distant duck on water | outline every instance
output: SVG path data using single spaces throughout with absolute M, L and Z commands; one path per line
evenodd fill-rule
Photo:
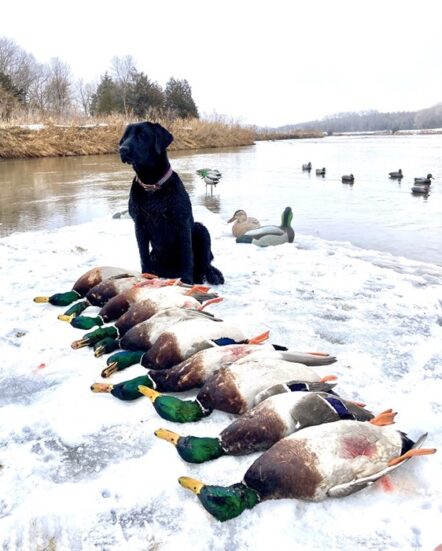
M 312 166 L 311 162 L 309 162 L 307 163 L 302 165 L 302 169 L 303 171 L 307 171 L 310 172 L 312 168 Z
M 431 179 L 435 179 L 434 178 L 430 173 L 425 177 L 415 177 L 414 179 L 414 183 L 417 184 L 422 184 L 431 185 Z
M 259 228 L 261 226 L 260 221 L 253 217 L 248 217 L 245 211 L 239 208 L 228 221 L 228 223 L 234 222 L 232 229 L 232 234 L 236 237 L 242 236 L 245 233 L 251 230 Z
M 392 179 L 401 179 L 403 178 L 403 174 L 401 169 L 397 170 L 399 171 L 394 171 L 389 173 L 389 177 Z
M 342 181 L 342 183 L 349 183 L 353 184 L 355 179 L 353 174 L 348 174 L 350 175 L 343 175 L 341 179 Z
M 324 167 L 320 169 L 316 169 L 316 175 L 321 176 L 325 176 L 326 172 L 326 168 Z
M 295 233 L 291 225 L 293 214 L 291 207 L 286 207 L 283 212 L 280 226 L 273 225 L 260 227 L 254 230 L 249 231 L 236 239 L 236 243 L 252 243 L 258 246 L 263 247 L 277 245 L 287 243 L 291 243 L 294 241 Z

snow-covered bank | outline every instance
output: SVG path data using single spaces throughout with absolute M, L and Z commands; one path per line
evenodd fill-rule
M 90 223 L 49 232 L 18 233 L 0 240 L 2 291 L 1 313 L 0 436 L 0 540 L 4 549 L 119 550 L 169 549 L 222 550 L 283 548 L 310 549 L 432 549 L 442 542 L 438 522 L 442 510 L 441 453 L 411 460 L 389 477 L 390 485 L 382 482 L 350 497 L 316 504 L 284 500 L 264 503 L 223 525 L 208 516 L 194 496 L 177 485 L 178 476 L 189 475 L 208 483 L 228 484 L 239 481 L 256 456 L 226 457 L 200 465 L 184 464 L 170 445 L 153 437 L 153 430 L 165 426 L 182 434 L 215 435 L 234 417 L 218 412 L 197 424 L 178 426 L 159 418 L 146 398 L 127 404 L 106 395 L 93 395 L 88 387 L 98 380 L 105 361 L 94 358 L 90 349 L 72 350 L 69 344 L 83 333 L 56 319 L 63 309 L 32 303 L 33 296 L 69 290 L 77 277 L 96 264 L 138 267 L 138 258 L 131 220 L 100 219 Z M 202 208 L 195 208 L 195 218 L 204 222 L 211 230 L 216 265 L 225 273 L 226 285 L 219 289 L 226 300 L 210 310 L 241 325 L 252 336 L 270 328 L 272 341 L 299 350 L 322 350 L 336 355 L 339 361 L 329 368 L 316 368 L 321 374 L 333 373 L 339 376 L 337 391 L 346 397 L 365 401 L 374 413 L 392 406 L 398 413 L 396 426 L 414 438 L 428 430 L 428 446 L 441 448 L 442 366 L 442 268 L 298 234 L 294 244 L 265 249 L 235 244 L 224 221 Z M 111 379 L 118 382 L 145 372 L 137 365 Z

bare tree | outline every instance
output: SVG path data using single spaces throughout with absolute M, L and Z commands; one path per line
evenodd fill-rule
M 83 79 L 78 79 L 75 85 L 75 96 L 83 111 L 86 116 L 90 116 L 90 109 L 93 96 L 96 92 L 97 86 L 96 84 L 91 82 L 85 83 Z
M 126 57 L 120 58 L 116 56 L 111 59 L 111 73 L 119 86 L 121 93 L 124 111 L 126 116 L 128 115 L 128 95 L 131 81 L 136 70 L 134 59 L 129 55 L 124 56 Z
M 49 69 L 49 77 L 46 86 L 46 98 L 48 106 L 50 109 L 56 116 L 61 117 L 65 116 L 72 104 L 72 91 L 71 72 L 69 66 L 63 62 L 58 58 L 54 58 L 50 60 Z

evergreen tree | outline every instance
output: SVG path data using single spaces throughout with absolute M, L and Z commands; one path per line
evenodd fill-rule
M 192 97 L 191 88 L 187 80 L 170 78 L 166 85 L 165 92 L 165 106 L 169 116 L 179 118 L 199 118 L 197 107 Z
M 127 105 L 130 111 L 132 111 L 135 116 L 142 118 L 153 114 L 157 114 L 161 112 L 164 106 L 164 94 L 161 88 L 157 83 L 150 81 L 148 77 L 142 72 L 138 73 L 134 71 L 130 84 L 127 99 Z
M 117 112 L 124 112 L 123 102 L 117 85 L 106 72 L 102 77 L 96 91 L 91 100 L 90 111 L 93 116 L 101 115 L 108 115 Z

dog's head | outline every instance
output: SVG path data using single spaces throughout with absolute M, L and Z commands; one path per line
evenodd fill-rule
M 138 167 L 150 168 L 155 166 L 159 156 L 161 156 L 173 140 L 173 136 L 163 127 L 159 123 L 141 122 L 130 124 L 127 126 L 119 144 L 119 151 L 122 162 L 132 165 L 136 171 Z

